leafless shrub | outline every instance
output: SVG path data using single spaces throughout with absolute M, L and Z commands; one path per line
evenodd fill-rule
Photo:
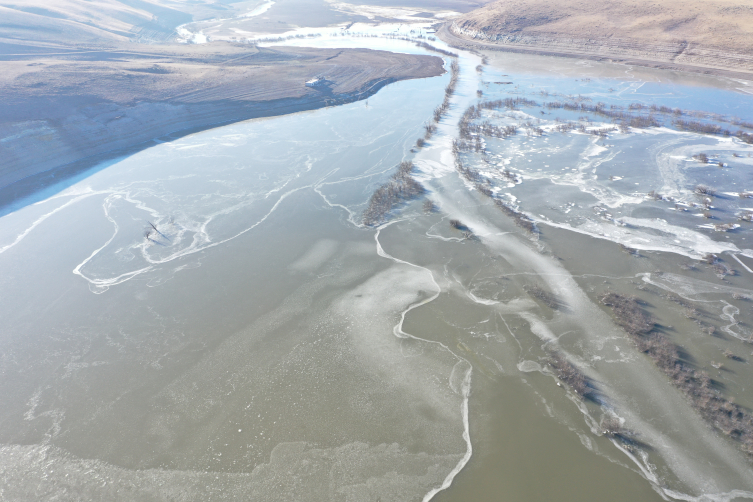
M 723 278 L 728 275 L 733 276 L 737 275 L 737 272 L 733 269 L 729 268 L 729 267 L 722 263 L 716 263 L 712 265 L 711 264 L 711 268 L 714 272 L 719 278 Z
M 550 308 L 553 309 L 558 309 L 562 307 L 563 303 L 553 294 L 536 285 L 527 285 L 523 288 L 529 295 L 539 300 Z
M 625 431 L 619 418 L 611 414 L 603 416 L 600 423 L 600 429 L 603 434 L 609 437 L 615 437 L 623 435 Z
M 639 254 L 637 250 L 633 248 L 627 246 L 621 243 L 620 242 L 619 246 L 622 251 L 634 256 L 636 256 Z
M 451 64 L 450 68 L 451 72 L 451 77 L 449 82 L 445 89 L 445 96 L 443 102 L 433 111 L 433 120 L 438 123 L 446 112 L 449 110 L 450 102 L 450 98 L 454 93 L 458 82 L 460 69 L 459 65 L 456 59 L 454 59 Z
M 475 149 L 475 144 L 479 142 L 481 136 L 487 136 L 501 138 L 505 138 L 518 132 L 516 126 L 497 126 L 488 121 L 479 124 L 475 124 L 471 121 L 481 116 L 481 111 L 488 102 L 483 102 L 476 106 L 473 105 L 466 109 L 459 122 L 460 139 L 458 141 L 459 151 L 469 151 Z
M 741 357 L 737 355 L 730 350 L 728 349 L 723 350 L 723 355 L 728 359 L 733 360 L 739 362 L 744 362 L 745 360 Z
M 646 335 L 654 329 L 654 322 L 650 315 L 645 312 L 641 307 L 636 297 L 630 297 L 611 292 L 603 295 L 599 300 L 605 305 L 611 307 L 616 317 L 619 324 L 630 334 L 634 336 L 639 336 Z
M 554 352 L 545 357 L 545 365 L 550 368 L 557 377 L 574 392 L 580 396 L 585 397 L 592 393 L 593 389 L 589 385 L 587 377 L 576 367 L 568 361 L 560 353 Z
M 476 94 L 478 98 L 481 98 L 483 95 L 483 91 L 479 89 L 479 90 L 476 91 Z
M 608 133 L 617 131 L 617 127 L 608 127 L 606 128 L 596 129 L 590 130 L 590 134 L 599 136 L 605 139 L 608 135 Z
M 499 199 L 495 199 L 494 202 L 497 207 L 514 220 L 515 224 L 531 233 L 536 233 L 537 230 L 534 222 L 527 216 L 521 212 L 515 209 Z
M 436 47 L 430 44 L 424 42 L 418 41 L 414 41 L 414 44 L 419 47 L 423 48 L 432 52 L 434 52 L 450 57 L 457 58 L 458 54 L 447 51 Z M 405 37 L 408 40 L 412 40 Z
M 705 134 L 712 134 L 716 135 L 720 134 L 728 136 L 732 133 L 729 130 L 723 129 L 720 125 L 711 123 L 705 123 L 696 121 L 676 120 L 672 123 L 678 130 L 688 131 Z
M 716 194 L 716 190 L 712 188 L 705 185 L 700 184 L 695 187 L 694 193 L 698 195 L 713 196 Z
M 450 221 L 449 219 L 449 225 L 453 228 L 459 230 L 466 228 L 459 220 L 455 219 L 451 219 Z
M 476 182 L 482 178 L 478 170 L 465 166 L 460 159 L 456 158 L 455 166 L 458 171 L 463 177 L 469 181 Z
M 695 319 L 698 315 L 699 313 L 697 309 L 693 308 L 686 308 L 683 312 L 683 316 L 689 319 Z
M 589 104 L 581 100 L 573 99 L 569 101 L 562 101 L 548 102 L 542 105 L 550 109 L 562 109 L 574 112 L 587 112 L 609 118 L 616 123 L 620 123 L 620 128 L 621 132 L 628 132 L 630 127 L 640 128 L 655 127 L 662 125 L 651 111 L 648 115 L 625 112 L 620 106 L 613 105 L 608 108 L 604 103 Z M 630 111 L 635 111 L 642 112 L 645 107 L 641 106 L 640 108 L 630 107 Z
M 425 146 L 426 142 L 423 138 L 419 138 L 416 142 L 416 146 L 419 148 L 421 148 Z
M 426 200 L 425 200 L 422 206 L 425 213 L 432 213 L 436 211 L 436 207 L 434 203 L 430 200 L 428 199 Z

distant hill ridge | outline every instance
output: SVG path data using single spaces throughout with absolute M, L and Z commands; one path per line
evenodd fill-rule
M 464 39 L 492 43 L 509 48 L 529 49 L 544 52 L 621 58 L 631 58 L 748 72 L 753 72 L 753 0 L 632 0 L 620 1 L 614 0 L 584 1 L 564 0 L 556 2 L 541 0 L 499 0 L 454 19 L 449 28 L 453 34 Z

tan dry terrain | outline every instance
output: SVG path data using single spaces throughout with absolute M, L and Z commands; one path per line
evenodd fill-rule
M 173 132 L 204 128 L 255 117 L 277 115 L 361 99 L 370 95 L 387 83 L 404 79 L 436 76 L 443 72 L 443 60 L 432 56 L 419 56 L 361 49 L 319 49 L 284 47 L 260 49 L 247 45 L 224 43 L 161 46 L 131 44 L 120 50 L 81 51 L 46 55 L 3 56 L 0 62 L 0 152 L 0 187 L 61 166 L 116 150 L 152 144 L 151 140 Z M 326 85 L 314 88 L 305 87 L 305 81 L 317 76 L 326 77 Z
M 753 0 L 603 0 L 590 2 L 570 0 L 553 1 L 537 0 L 499 0 L 453 20 L 445 34 L 451 42 L 473 41 L 502 49 L 527 50 L 550 54 L 623 60 L 638 63 L 658 62 L 664 66 L 685 69 L 714 69 L 753 74 Z
M 440 58 L 364 50 L 323 50 L 299 48 L 259 49 L 251 45 L 219 42 L 199 45 L 170 43 L 176 39 L 176 28 L 181 24 L 202 19 L 233 18 L 247 13 L 265 2 L 261 0 L 0 0 L 0 139 L 0 205 L 118 153 L 146 147 L 157 138 L 190 132 L 236 121 L 306 110 L 367 97 L 388 83 L 403 79 L 435 76 L 444 72 Z M 327 76 L 326 86 L 307 88 L 303 82 L 316 76 Z M 279 0 L 275 3 L 297 8 L 309 0 Z

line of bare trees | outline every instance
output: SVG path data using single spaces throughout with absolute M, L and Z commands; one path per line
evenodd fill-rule
M 753 135 L 740 130 L 733 133 L 728 129 L 723 128 L 717 124 L 683 120 L 674 120 L 673 125 L 680 130 L 701 133 L 705 134 L 720 135 L 728 137 L 734 134 L 737 137 L 747 144 L 753 144 Z
M 749 129 L 753 129 L 753 122 L 746 121 L 738 117 L 721 114 L 713 112 L 675 108 L 671 108 L 666 106 L 653 104 L 649 105 L 637 102 L 634 102 L 625 107 L 618 105 L 610 105 L 609 109 L 613 111 L 618 111 L 625 110 L 643 112 L 650 114 L 656 114 L 677 117 L 690 117 L 725 123 Z M 592 101 L 590 97 L 579 95 L 566 95 L 542 90 L 538 94 L 543 97 L 556 96 L 560 96 L 567 102 L 572 102 L 579 103 Z
M 637 115 L 624 111 L 623 107 L 613 105 L 609 107 L 604 103 L 600 102 L 594 105 L 583 102 L 571 102 L 556 101 L 544 103 L 543 106 L 549 109 L 562 109 L 568 111 L 590 113 L 608 118 L 614 122 L 624 124 L 625 127 L 645 128 L 650 127 L 657 127 L 662 125 L 653 114 L 643 115 Z
M 728 122 L 742 127 L 753 128 L 753 123 L 747 122 L 737 119 L 731 119 L 722 115 L 704 112 L 687 111 L 654 105 L 647 106 L 640 103 L 631 103 L 627 108 L 617 105 L 607 105 L 601 102 L 590 104 L 588 98 L 583 98 L 579 100 L 546 102 L 542 105 L 549 109 L 560 109 L 576 112 L 586 112 L 605 117 L 621 125 L 622 132 L 627 132 L 629 127 L 640 128 L 657 127 L 663 125 L 655 114 L 672 115 L 676 117 L 687 115 L 722 122 Z M 753 145 L 753 134 L 740 130 L 734 132 L 717 124 L 676 118 L 672 122 L 673 126 L 679 130 L 708 134 L 728 136 L 736 136 L 744 142 Z M 568 132 L 576 128 L 583 130 L 585 126 L 575 126 L 569 123 L 559 125 L 555 128 L 561 132 Z M 539 105 L 534 101 L 524 100 L 523 106 L 535 107 Z M 509 97 L 505 101 L 514 99 Z M 523 98 L 514 98 L 520 100 Z
M 456 58 L 458 57 L 458 54 L 437 47 L 432 45 L 425 42 L 418 41 L 414 41 L 414 44 L 419 47 L 429 51 L 441 54 L 445 56 Z
M 399 164 L 397 172 L 384 184 L 375 191 L 370 199 L 367 207 L 362 216 L 363 223 L 368 226 L 375 226 L 385 222 L 389 214 L 395 207 L 424 193 L 424 187 L 412 177 L 412 173 L 414 166 L 411 161 L 404 161 Z
M 451 72 L 450 81 L 445 89 L 445 96 L 443 102 L 434 111 L 433 116 L 434 122 L 438 123 L 447 112 L 449 109 L 451 96 L 455 93 L 456 87 L 459 79 L 460 67 L 456 59 L 452 61 L 450 68 Z
M 574 392 L 580 396 L 585 397 L 592 393 L 593 389 L 589 384 L 588 380 L 584 373 L 567 360 L 560 352 L 551 352 L 544 360 L 546 366 L 564 383 Z
M 654 362 L 691 401 L 695 409 L 716 428 L 724 434 L 737 441 L 744 452 L 753 458 L 753 414 L 747 409 L 724 397 L 718 389 L 718 384 L 711 379 L 706 372 L 695 369 L 682 358 L 679 349 L 663 334 L 655 330 L 655 321 L 642 307 L 637 298 L 610 292 L 601 296 L 600 301 L 611 308 L 618 322 L 629 335 L 640 351 L 646 353 Z

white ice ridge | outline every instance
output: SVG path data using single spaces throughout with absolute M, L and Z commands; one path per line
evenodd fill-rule
M 95 192 L 90 192 L 73 198 L 68 201 L 36 219 L 32 224 L 19 234 L 16 237 L 12 242 L 1 247 L 0 248 L 0 254 L 12 248 L 20 242 L 34 230 L 38 226 L 50 217 L 68 207 L 78 202 L 95 194 Z
M 83 261 L 76 266 L 72 272 L 86 280 L 97 294 L 106 291 L 109 287 L 120 284 L 137 276 L 153 269 L 155 265 L 164 264 L 185 256 L 191 255 L 229 242 L 247 233 L 266 221 L 287 197 L 301 190 L 312 187 L 312 185 L 305 185 L 283 193 L 273 205 L 261 218 L 245 229 L 231 236 L 212 243 L 206 228 L 216 215 L 212 215 L 201 224 L 198 234 L 200 239 L 194 238 L 192 244 L 185 248 L 159 259 L 154 259 L 143 253 L 141 254 L 149 264 L 148 266 L 121 274 L 115 277 L 100 279 L 87 276 L 82 270 L 93 258 L 112 242 L 118 233 L 119 228 L 116 222 L 108 213 L 108 202 L 114 197 L 123 197 L 122 193 L 109 196 L 104 205 L 106 218 L 113 224 L 114 230 L 112 236 L 100 247 L 96 249 Z M 223 210 L 218 214 L 224 214 L 229 210 Z
M 697 259 L 709 253 L 718 254 L 726 252 L 737 253 L 743 253 L 740 249 L 732 243 L 716 241 L 697 231 L 670 224 L 666 220 L 625 217 L 621 217 L 615 220 L 616 224 L 593 221 L 589 220 L 580 225 L 575 227 L 565 223 L 559 223 L 531 215 L 537 224 L 542 224 L 557 228 L 576 232 L 596 238 L 608 240 L 640 250 L 668 252 L 682 255 L 690 258 Z M 658 230 L 663 235 L 657 235 L 650 230 Z M 646 232 L 641 231 L 642 227 L 649 230 Z

